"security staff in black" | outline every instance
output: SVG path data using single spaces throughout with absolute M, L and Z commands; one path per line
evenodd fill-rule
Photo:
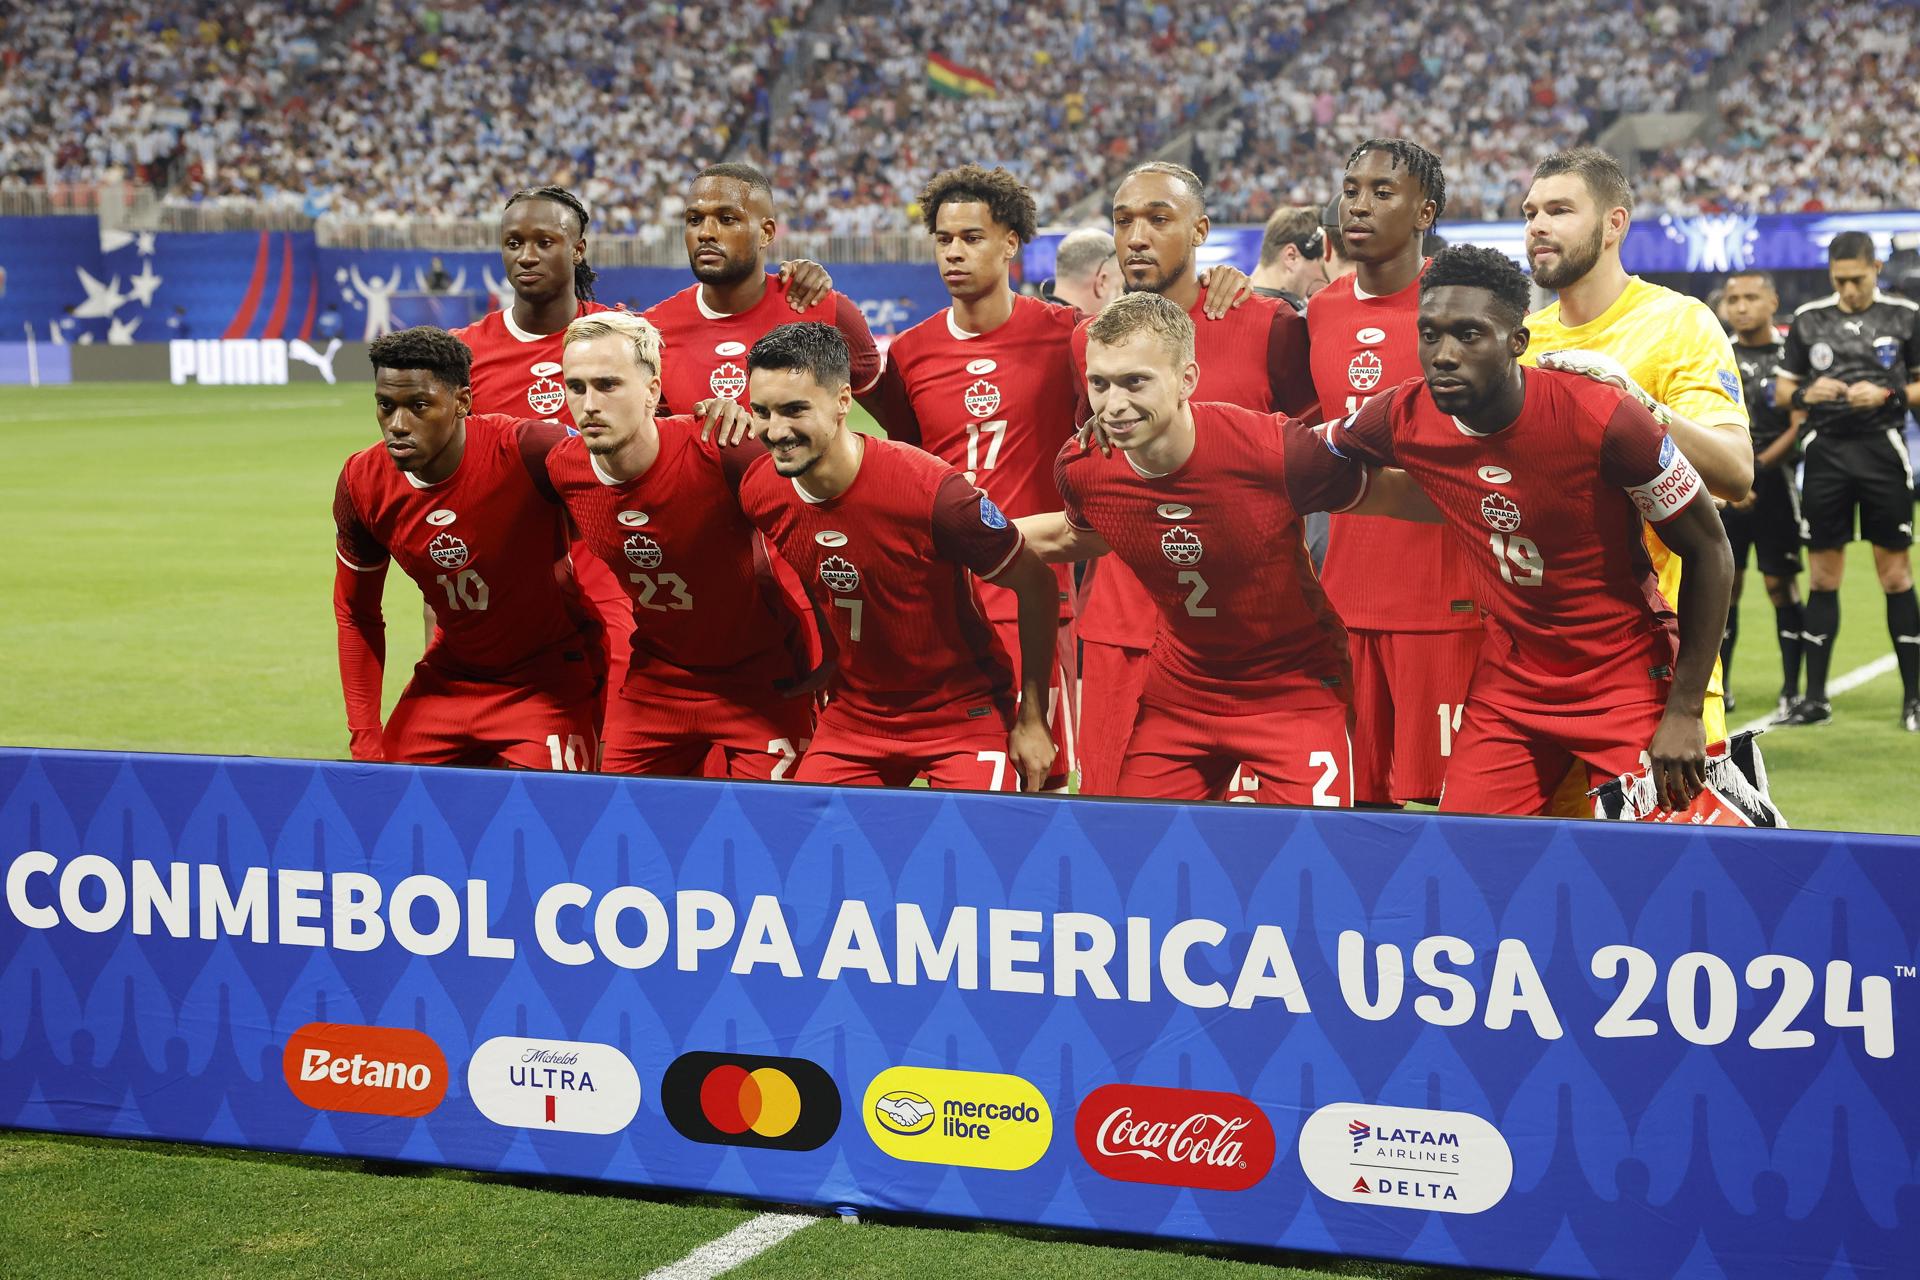
M 1802 505 L 1810 565 L 1810 591 L 1805 611 L 1806 694 L 1784 721 L 1796 725 L 1821 724 L 1832 719 L 1825 684 L 1839 622 L 1838 589 L 1842 581 L 1845 545 L 1854 539 L 1854 509 L 1860 508 L 1859 534 L 1873 545 L 1876 570 L 1886 597 L 1887 622 L 1904 687 L 1901 723 L 1909 732 L 1920 732 L 1920 604 L 1916 604 L 1909 553 L 1913 524 L 1913 475 L 1903 435 L 1908 410 L 1920 404 L 1920 306 L 1877 292 L 1878 260 L 1870 236 L 1844 231 L 1829 245 L 1829 274 L 1836 293 L 1802 306 L 1796 313 L 1777 375 L 1776 392 L 1804 415 L 1801 430 L 1805 458 Z
M 1774 402 L 1775 370 L 1785 359 L 1785 343 L 1774 323 L 1780 300 L 1772 277 L 1766 271 L 1750 270 L 1731 274 L 1722 290 L 1721 311 L 1733 331 L 1733 349 L 1743 386 L 1755 456 L 1753 489 L 1746 501 L 1722 508 L 1721 515 L 1733 551 L 1735 568 L 1733 599 L 1721 648 L 1728 709 L 1733 709 L 1732 658 L 1738 634 L 1739 602 L 1750 548 L 1753 552 L 1775 614 L 1782 673 L 1776 722 L 1789 713 L 1799 698 L 1804 620 L 1796 577 L 1801 571 L 1801 510 L 1794 466 L 1798 462 L 1797 429 L 1785 404 Z

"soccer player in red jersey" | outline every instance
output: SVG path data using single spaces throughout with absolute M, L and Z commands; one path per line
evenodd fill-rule
M 762 172 L 747 164 L 727 163 L 706 167 L 689 189 L 684 215 L 685 244 L 695 283 L 644 312 L 663 339 L 661 411 L 684 414 L 712 396 L 747 404 L 745 352 L 774 327 L 799 319 L 829 323 L 840 331 L 850 350 L 854 395 L 864 399 L 879 378 L 883 361 L 858 304 L 829 288 L 815 296 L 817 266 L 806 262 L 784 264 L 776 276 L 767 272 L 767 254 L 777 229 L 771 184 Z
M 1194 357 L 1195 325 L 1184 310 L 1165 296 L 1138 292 L 1112 302 L 1090 325 L 1086 355 L 1092 405 L 1115 456 L 1067 443 L 1055 464 L 1065 511 L 1025 519 L 1019 524 L 1043 560 L 1062 561 L 1110 552 L 1131 569 L 1154 603 L 1159 620 L 1142 701 L 1120 772 L 1118 795 L 1189 800 L 1228 798 L 1242 764 L 1256 785 L 1240 787 L 1262 802 L 1338 807 L 1352 803 L 1346 636 L 1315 580 L 1304 542 L 1302 514 L 1327 508 L 1433 514 L 1404 475 L 1328 466 L 1322 444 L 1300 422 L 1230 405 L 1194 401 L 1201 374 Z
M 340 667 L 354 759 L 580 770 L 594 766 L 596 713 L 604 665 L 597 624 L 582 604 L 569 569 L 565 521 L 541 460 L 565 435 L 556 425 L 470 413 L 470 349 L 442 330 L 422 327 L 383 336 L 371 344 L 376 406 L 384 441 L 353 455 L 341 470 L 334 501 L 337 542 L 335 597 Z M 386 642 L 380 604 L 390 559 L 416 581 L 439 620 L 422 659 L 382 728 L 379 711 Z
M 1664 801 L 1677 809 L 1690 802 L 1704 781 L 1703 703 L 1730 597 L 1732 561 L 1726 535 L 1702 480 L 1654 413 L 1613 387 L 1569 373 L 1518 365 L 1527 347 L 1528 280 L 1508 258 L 1495 250 L 1459 245 L 1434 256 L 1421 280 L 1417 335 L 1424 376 L 1374 398 L 1343 422 L 1322 427 L 1333 458 L 1403 468 L 1421 485 L 1471 556 L 1489 613 L 1485 649 L 1472 679 L 1441 802 L 1443 811 L 1542 814 L 1573 761 L 1584 763 L 1592 786 L 1647 765 Z M 1677 611 L 1662 595 L 1642 536 L 1644 518 L 1685 564 Z
M 1346 513 L 1331 520 L 1321 582 L 1348 631 L 1354 678 L 1356 801 L 1364 805 L 1395 805 L 1438 798 L 1483 634 L 1473 572 L 1457 540 L 1439 527 Z M 1446 208 L 1445 177 L 1438 158 L 1409 140 L 1393 138 L 1364 141 L 1348 158 L 1341 193 L 1342 238 L 1358 272 L 1335 279 L 1313 297 L 1307 309 L 1312 373 L 1324 421 L 1343 419 L 1371 397 L 1421 374 L 1416 339 L 1423 237 Z
M 920 193 L 919 203 L 952 304 L 893 339 L 875 408 L 890 439 L 919 446 L 956 468 L 1011 518 L 1059 509 L 1052 459 L 1076 428 L 1077 391 L 1068 349 L 1079 312 L 1014 292 L 1010 278 L 1012 264 L 1037 232 L 1037 211 L 1031 193 L 1004 169 L 967 165 L 937 174 Z M 1063 565 L 1056 573 L 1060 620 L 1055 657 L 1048 663 L 1046 717 L 1055 741 L 1054 773 L 1046 789 L 1063 789 L 1073 765 L 1075 661 L 1070 570 Z M 1005 587 L 988 585 L 979 592 L 988 617 L 1019 672 L 1018 597 Z
M 607 772 L 768 780 L 787 776 L 812 735 L 812 687 L 824 680 L 823 627 L 802 593 L 783 593 L 761 540 L 736 499 L 740 477 L 766 451 L 752 439 L 725 449 L 707 440 L 693 416 L 655 418 L 659 392 L 660 336 L 646 319 L 623 311 L 578 318 L 567 330 L 563 361 L 570 408 L 579 429 L 547 454 L 546 471 L 586 545 L 627 585 L 634 615 L 633 656 L 623 686 L 608 704 L 601 769 Z
M 1045 672 L 1054 646 L 1059 612 L 1056 581 L 993 502 L 947 463 L 907 444 L 855 434 L 845 422 L 851 399 L 846 344 L 830 325 L 796 322 L 762 338 L 748 354 L 752 413 L 770 455 L 750 467 L 741 486 L 741 505 L 810 588 L 828 602 L 840 658 L 813 739 L 795 775 L 801 781 L 903 786 L 924 775 L 933 787 L 990 790 L 1041 789 L 1055 753 L 1045 719 Z M 1017 596 L 1022 660 L 1018 708 L 1013 664 L 980 606 L 974 579 L 1008 588 Z
M 1195 253 L 1208 237 L 1204 186 L 1190 169 L 1164 162 L 1149 162 L 1129 173 L 1115 192 L 1112 212 L 1115 240 L 1127 291 L 1156 293 L 1171 299 L 1195 319 L 1195 354 L 1201 371 L 1197 399 L 1304 417 L 1315 409 L 1304 323 L 1287 303 L 1254 295 L 1213 323 L 1198 323 L 1203 315 L 1213 315 L 1222 285 L 1216 278 L 1202 284 Z M 1147 654 L 1154 641 L 1157 614 L 1151 598 L 1124 565 L 1109 558 L 1095 566 L 1080 611 L 1079 628 L 1084 647 L 1081 695 L 1082 792 L 1112 793 L 1148 672 Z M 1085 379 L 1086 324 L 1073 338 L 1076 383 Z

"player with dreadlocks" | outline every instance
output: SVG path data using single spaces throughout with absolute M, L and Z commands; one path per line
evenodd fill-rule
M 1437 799 L 1483 632 L 1470 568 L 1460 547 L 1438 526 L 1352 514 L 1332 516 L 1321 584 L 1348 629 L 1354 684 L 1355 799 L 1363 806 Z M 1323 420 L 1338 421 L 1374 396 L 1420 374 L 1416 332 L 1424 237 L 1445 210 L 1447 195 L 1442 163 L 1432 152 L 1405 138 L 1371 138 L 1349 155 L 1338 200 L 1339 231 L 1356 272 L 1335 279 L 1311 298 L 1307 312 L 1312 372 Z

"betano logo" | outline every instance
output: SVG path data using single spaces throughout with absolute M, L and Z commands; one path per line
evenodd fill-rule
M 616 1047 L 602 1043 L 496 1036 L 474 1050 L 467 1072 L 468 1092 L 478 1110 L 489 1120 L 504 1127 L 610 1135 L 626 1127 L 637 1113 L 642 1092 L 634 1064 Z
M 1298 1141 L 1299 1160 L 1310 1181 L 1322 1194 L 1344 1202 L 1468 1214 L 1484 1212 L 1498 1204 L 1511 1186 L 1513 1158 L 1505 1138 L 1489 1121 L 1470 1113 L 1339 1103 L 1320 1108 L 1302 1126 Z
M 906 1161 L 1014 1171 L 1030 1167 L 1043 1156 L 1051 1144 L 1053 1125 L 1051 1112 L 1038 1089 L 1024 1078 L 1003 1074 L 902 1066 L 884 1070 L 869 1084 L 862 1106 L 867 1131 L 884 1154 Z
M 678 1058 L 666 1070 L 661 1087 L 661 1102 L 668 1119 L 682 1136 L 699 1143 L 805 1151 L 821 1147 L 838 1129 L 843 1109 L 839 1091 L 824 1069 L 810 1061 L 794 1058 L 693 1051 Z
M 442 1050 L 433 1039 L 416 1030 L 349 1024 L 310 1023 L 299 1028 L 289 1037 L 283 1053 L 283 1074 L 295 1098 L 316 1110 L 408 1117 L 424 1116 L 434 1111 L 443 1099 L 447 1088 L 447 1068 Z

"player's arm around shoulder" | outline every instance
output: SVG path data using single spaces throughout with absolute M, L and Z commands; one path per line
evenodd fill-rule
M 1077 562 L 1106 554 L 1111 547 L 1085 520 L 1080 504 L 1082 490 L 1079 480 L 1081 472 L 1094 465 L 1096 455 L 1083 452 L 1077 441 L 1069 439 L 1055 460 L 1055 481 L 1064 503 L 1063 510 L 1015 518 L 1014 524 L 1038 559 L 1045 564 Z

